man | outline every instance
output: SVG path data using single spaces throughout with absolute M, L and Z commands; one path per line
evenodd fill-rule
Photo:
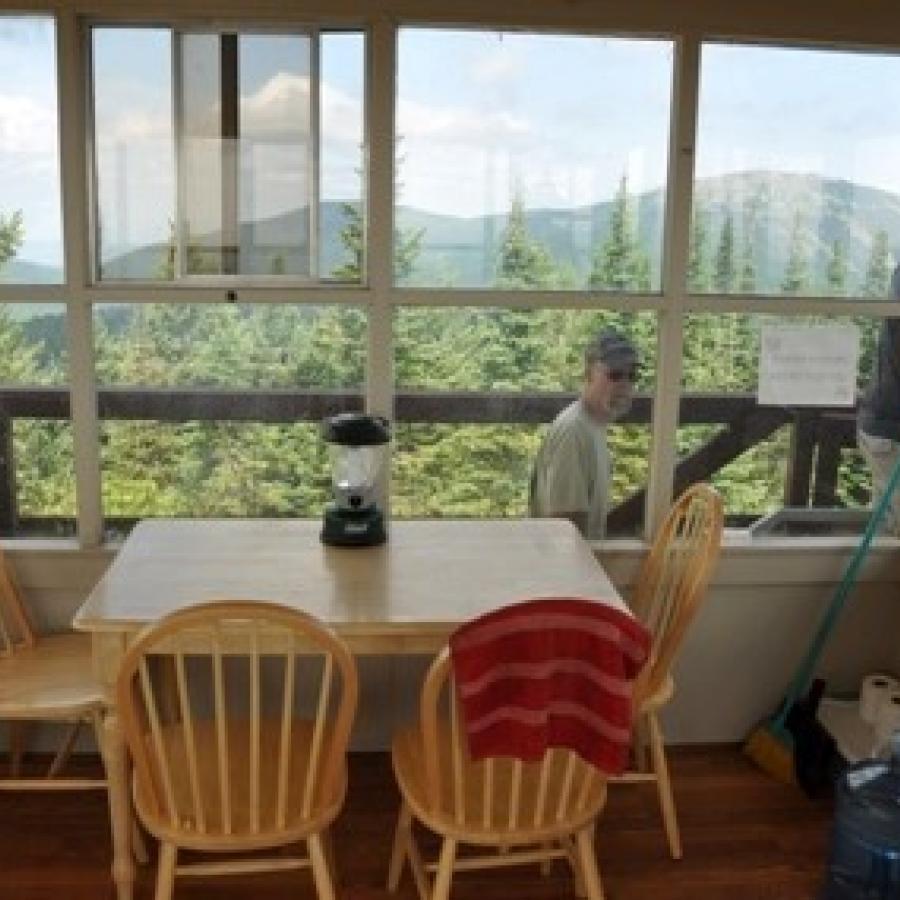
M 599 333 L 585 349 L 584 382 L 580 397 L 561 412 L 552 423 L 536 457 L 530 484 L 529 511 L 532 516 L 569 518 L 586 538 L 595 540 L 604 536 L 607 511 L 611 464 L 607 441 L 607 424 L 623 415 L 630 407 L 638 371 L 638 352 L 626 336 L 611 329 Z
M 858 416 L 858 445 L 871 470 L 873 486 L 872 501 L 873 508 L 883 494 L 894 466 L 900 456 L 900 318 L 885 318 L 881 326 L 872 380 L 860 400 Z M 886 513 L 885 529 L 900 537 L 900 488 L 894 492 Z M 900 300 L 900 264 L 893 272 L 889 294 L 894 301 Z

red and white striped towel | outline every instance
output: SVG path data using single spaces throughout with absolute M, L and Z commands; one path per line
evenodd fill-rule
M 650 634 L 629 613 L 598 600 L 565 597 L 535 599 L 499 609 L 461 626 L 449 639 L 451 655 L 471 757 L 476 760 L 489 756 L 509 756 L 528 761 L 539 759 L 549 747 L 567 747 L 611 776 L 624 771 L 631 739 L 633 682 L 650 652 Z

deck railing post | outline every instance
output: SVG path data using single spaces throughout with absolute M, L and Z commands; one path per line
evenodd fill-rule
M 796 413 L 792 428 L 788 464 L 785 481 L 785 492 L 784 505 L 788 507 L 805 507 L 809 504 L 813 467 L 813 457 L 815 448 L 818 413 L 804 410 Z
M 0 414 L 0 535 L 9 536 L 14 535 L 17 529 L 16 485 L 13 434 L 13 420 L 8 414 Z

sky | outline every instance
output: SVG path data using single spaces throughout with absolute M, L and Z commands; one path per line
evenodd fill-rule
M 635 193 L 665 184 L 673 46 L 665 41 L 404 28 L 399 37 L 397 113 L 399 203 L 455 217 L 507 212 L 512 194 L 520 193 L 529 207 L 575 208 L 611 198 L 623 173 Z M 716 44 L 703 47 L 696 172 L 700 178 L 751 169 L 809 173 L 845 179 L 900 194 L 900 58 L 877 54 Z M 94 41 L 101 213 L 107 246 L 165 240 L 174 204 L 170 35 L 166 30 L 108 29 Z M 54 36 L 50 20 L 0 17 L 0 216 L 22 208 L 27 230 L 20 258 L 57 265 L 61 257 Z M 242 55 L 242 127 L 257 138 L 252 203 L 260 218 L 294 207 L 309 193 L 303 166 L 284 162 L 306 146 L 309 81 L 303 41 L 295 36 Z M 322 197 L 329 200 L 360 196 L 364 44 L 361 35 L 326 35 L 321 54 Z M 210 174 L 202 163 L 197 183 Z

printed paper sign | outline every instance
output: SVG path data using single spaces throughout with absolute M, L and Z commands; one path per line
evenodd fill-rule
M 824 325 L 792 326 L 764 325 L 761 330 L 757 402 L 761 405 L 853 406 L 855 401 L 859 347 L 859 333 L 854 325 Z

